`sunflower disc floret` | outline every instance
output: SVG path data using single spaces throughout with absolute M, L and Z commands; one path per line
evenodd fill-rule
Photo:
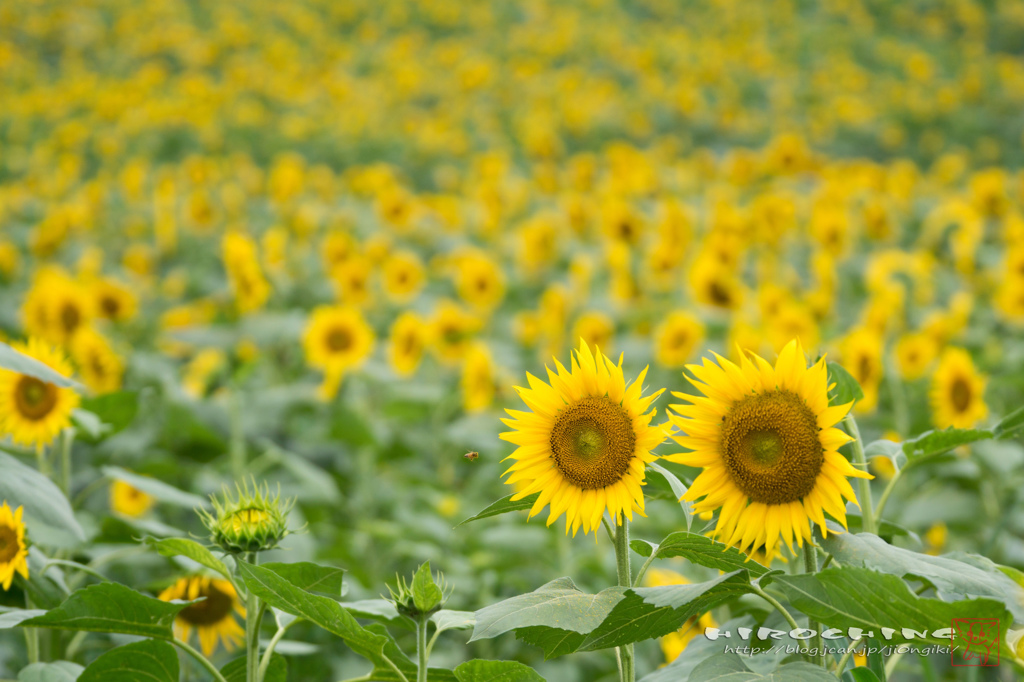
M 221 497 L 211 496 L 214 513 L 198 510 L 201 519 L 211 534 L 209 539 L 226 552 L 233 553 L 259 552 L 276 548 L 281 540 L 289 534 L 287 527 L 288 514 L 294 503 L 294 499 L 282 500 L 279 489 L 273 496 L 268 485 L 257 486 L 254 482 L 251 489 L 247 482 L 237 487 L 235 497 L 226 487 Z

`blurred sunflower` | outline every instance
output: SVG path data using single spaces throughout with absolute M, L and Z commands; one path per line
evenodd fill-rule
M 116 480 L 111 483 L 110 490 L 110 509 L 117 514 L 133 518 L 142 516 L 153 506 L 154 500 L 150 495 L 121 480 Z
M 325 398 L 333 397 L 345 372 L 361 364 L 372 351 L 375 339 L 374 332 L 358 310 L 347 307 L 319 306 L 313 312 L 305 330 L 303 340 L 307 363 L 311 366 L 325 371 L 325 381 L 321 389 L 321 395 Z
M 672 432 L 668 424 L 651 426 L 656 411 L 649 407 L 664 389 L 647 396 L 642 396 L 642 383 L 648 369 L 643 370 L 635 381 L 627 386 L 621 368 L 596 349 L 594 353 L 582 339 L 568 370 L 556 359 L 557 372 L 548 371 L 549 385 L 527 373 L 530 388 L 515 388 L 531 411 L 506 410 L 512 418 L 502 420 L 512 431 L 501 433 L 501 438 L 519 447 L 508 457 L 517 461 L 504 473 L 511 475 L 504 482 L 518 487 L 512 501 L 540 492 L 530 512 L 530 518 L 550 504 L 549 526 L 566 513 L 566 532 L 575 535 L 581 526 L 585 533 L 596 531 L 606 510 L 616 523 L 624 516 L 630 520 L 634 511 L 644 516 L 643 486 L 646 464 L 658 458 L 651 451 Z
M 951 347 L 944 350 L 932 379 L 930 394 L 934 424 L 938 427 L 972 428 L 987 416 L 988 411 L 984 398 L 986 378 L 977 371 L 968 352 L 961 348 Z
M 24 579 L 28 579 L 29 575 L 27 559 L 28 551 L 24 536 L 25 532 L 25 526 L 22 520 L 23 509 L 19 506 L 13 513 L 6 500 L 0 506 L 0 584 L 6 592 L 10 587 L 15 573 L 20 574 Z
M 406 311 L 399 315 L 391 326 L 388 355 L 392 369 L 400 376 L 408 376 L 414 373 L 419 366 L 430 337 L 430 326 L 416 314 L 410 311 Z
M 431 333 L 432 347 L 441 361 L 447 364 L 455 364 L 461 359 L 473 336 L 481 328 L 481 322 L 479 318 L 467 312 L 459 306 L 449 301 L 442 301 L 437 308 L 431 322 L 432 329 Z
M 137 305 L 137 301 L 133 292 L 126 286 L 112 279 L 100 279 L 93 284 L 92 293 L 95 303 L 95 310 L 100 317 L 119 322 L 128 320 L 135 316 Z
M 921 332 L 904 334 L 897 342 L 895 349 L 895 355 L 898 369 L 903 378 L 908 381 L 913 381 L 922 377 L 926 372 L 938 354 L 938 346 L 931 335 Z
M 578 317 L 573 327 L 573 338 L 581 339 L 590 346 L 609 348 L 615 332 L 614 320 L 604 312 L 590 311 L 582 314 Z
M 460 383 L 464 410 L 471 413 L 482 411 L 491 405 L 495 394 L 495 377 L 494 364 L 489 351 L 483 343 L 479 342 L 473 344 L 469 349 L 463 362 Z
M 421 260 L 414 252 L 402 251 L 393 254 L 385 260 L 383 267 L 383 277 L 384 291 L 390 300 L 400 303 L 406 303 L 414 299 L 424 286 L 426 276 L 425 269 Z
M 878 390 L 883 371 L 882 359 L 883 347 L 882 337 L 874 331 L 867 328 L 860 328 L 850 332 L 840 343 L 840 353 L 842 362 L 859 384 L 865 396 L 856 405 L 856 412 L 870 412 L 876 408 L 878 397 Z
M 163 601 L 204 599 L 188 606 L 177 614 L 174 627 L 176 637 L 187 643 L 194 629 L 197 633 L 203 654 L 210 657 L 220 641 L 228 652 L 239 645 L 244 637 L 244 630 L 235 618 L 235 613 L 244 619 L 245 609 L 230 582 L 203 576 L 193 576 L 180 579 L 161 593 L 158 598 Z
M 9 434 L 14 443 L 41 448 L 54 440 L 62 430 L 70 426 L 72 412 L 79 404 L 80 398 L 72 388 L 63 388 L 28 375 L 8 370 L 0 370 L 0 433 Z M 32 338 L 26 343 L 11 344 L 13 348 L 41 362 L 65 377 L 71 377 L 72 369 L 66 358 L 59 350 L 36 338 Z
M 666 663 L 671 663 L 684 651 L 693 638 L 704 633 L 707 628 L 719 627 L 710 611 L 698 616 L 693 616 L 686 620 L 680 629 L 661 637 L 659 641 Z M 658 587 L 674 585 L 685 585 L 690 584 L 689 580 L 680 574 L 666 569 L 651 568 L 647 571 L 644 583 L 650 587 Z
M 109 393 L 120 389 L 124 370 L 124 363 L 103 335 L 90 327 L 79 330 L 72 340 L 70 349 L 71 357 L 83 380 L 92 392 L 99 394 Z
M 721 508 L 714 536 L 743 550 L 763 546 L 769 563 L 782 540 L 791 548 L 794 537 L 799 545 L 812 538 L 809 520 L 815 521 L 826 536 L 824 511 L 846 526 L 844 499 L 857 503 L 847 477 L 872 478 L 869 473 L 857 471 L 837 450 L 852 438 L 833 426 L 846 415 L 852 404 L 828 406 L 827 370 L 823 358 L 808 369 L 802 346 L 794 339 L 781 351 L 774 367 L 756 354 L 743 355 L 739 366 L 717 355 L 718 366 L 705 358 L 703 365 L 688 365 L 693 384 L 704 396 L 672 393 L 690 405 L 672 405 L 672 421 L 685 435 L 673 437 L 691 452 L 667 456 L 666 460 L 703 468 L 684 498 L 698 501 L 693 505 L 696 512 Z
M 655 358 L 660 365 L 671 368 L 682 367 L 689 359 L 698 343 L 703 339 L 705 331 L 703 323 L 697 318 L 688 312 L 677 310 L 668 314 L 655 332 Z

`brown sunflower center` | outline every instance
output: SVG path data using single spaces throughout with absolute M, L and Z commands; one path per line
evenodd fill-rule
M 326 342 L 329 349 L 333 352 L 343 352 L 351 348 L 353 342 L 351 333 L 348 329 L 339 327 L 331 330 L 327 337 Z
M 177 616 L 193 626 L 207 626 L 217 624 L 231 613 L 233 606 L 233 597 L 211 584 L 199 590 L 197 597 L 205 597 L 204 601 L 188 606 L 179 613 Z
M 19 414 L 24 418 L 31 420 L 40 420 L 49 415 L 56 405 L 58 397 L 58 388 L 54 385 L 29 376 L 22 376 L 17 385 L 14 392 L 15 405 Z
M 957 412 L 965 412 L 970 405 L 972 394 L 971 388 L 967 381 L 962 377 L 957 377 L 952 384 L 950 393 L 952 403 Z
M 69 334 L 78 328 L 81 322 L 82 318 L 81 312 L 76 305 L 69 303 L 61 307 L 60 318 L 61 324 L 65 332 Z
M 551 431 L 550 446 L 556 466 L 565 478 L 581 489 L 599 489 L 618 482 L 626 473 L 635 454 L 636 438 L 631 418 L 624 408 L 604 396 L 591 396 L 583 398 L 560 412 Z
M 10 526 L 4 525 L 0 525 L 0 564 L 7 564 L 14 560 L 20 549 L 20 545 L 18 541 L 16 529 Z
M 768 504 L 782 504 L 801 499 L 813 489 L 824 460 L 816 416 L 800 397 L 788 390 L 777 390 L 749 396 L 735 403 L 722 421 L 721 444 L 724 460 L 734 484 L 753 501 Z
M 115 296 L 104 296 L 101 300 L 101 309 L 106 316 L 110 318 L 115 318 L 118 316 L 121 307 L 120 302 Z

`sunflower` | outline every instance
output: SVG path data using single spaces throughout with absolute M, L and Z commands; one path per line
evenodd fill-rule
M 175 633 L 178 639 L 187 642 L 194 628 L 197 632 L 203 653 L 208 657 L 212 655 L 219 640 L 229 652 L 243 641 L 244 631 L 233 614 L 245 618 L 245 609 L 230 582 L 203 576 L 193 576 L 180 579 L 161 593 L 158 598 L 163 601 L 204 599 L 188 606 L 178 613 L 175 619 Z
M 499 263 L 482 254 L 475 254 L 459 259 L 455 281 L 457 290 L 461 299 L 478 311 L 489 311 L 499 304 L 504 296 L 505 290 L 505 278 Z
M 110 487 L 110 506 L 112 511 L 121 515 L 134 518 L 142 516 L 153 506 L 154 500 L 150 495 L 121 480 L 114 480 Z
M 22 514 L 23 510 L 20 506 L 13 512 L 5 500 L 0 507 L 0 583 L 5 591 L 10 588 L 15 572 L 19 573 L 24 579 L 28 579 L 29 575 L 27 562 L 28 550 L 24 537 L 25 533 L 25 526 L 22 520 Z
M 414 252 L 402 251 L 392 255 L 385 260 L 383 267 L 383 285 L 388 298 L 395 302 L 406 303 L 414 299 L 424 286 L 426 278 L 425 269 L 420 259 Z
M 693 383 L 704 395 L 672 394 L 691 404 L 671 406 L 673 423 L 685 434 L 674 439 L 692 451 L 665 457 L 670 461 L 705 469 L 694 481 L 684 499 L 695 500 L 695 513 L 721 508 L 713 536 L 742 549 L 763 547 L 769 562 L 783 539 L 791 550 L 794 537 L 801 547 L 804 539 L 811 540 L 810 519 L 816 522 L 826 536 L 824 511 L 846 526 L 844 498 L 856 504 L 856 497 L 846 477 L 871 478 L 870 474 L 856 470 L 837 450 L 852 439 L 834 425 L 847 414 L 852 404 L 828 406 L 827 372 L 824 357 L 808 369 L 802 347 L 794 339 L 782 350 L 774 367 L 756 354 L 743 355 L 739 365 L 716 355 L 719 365 L 705 359 L 703 365 L 688 365 Z
M 413 374 L 419 366 L 429 339 L 430 326 L 416 314 L 407 310 L 397 317 L 391 328 L 388 354 L 391 366 L 397 375 L 405 377 Z
M 971 428 L 986 417 L 989 412 L 983 398 L 987 379 L 977 371 L 969 354 L 964 349 L 951 347 L 943 351 L 937 368 L 933 376 L 930 397 L 934 422 L 937 427 Z
M 682 367 L 692 354 L 697 344 L 703 339 L 705 332 L 705 327 L 699 319 L 686 311 L 679 310 L 669 313 L 657 329 L 655 333 L 655 358 L 660 365 L 673 368 Z
M 15 443 L 39 448 L 52 442 L 62 430 L 70 426 L 71 413 L 79 404 L 79 396 L 71 388 L 63 388 L 28 375 L 8 370 L 0 370 L 0 433 L 8 433 Z M 11 344 L 13 348 L 45 364 L 63 376 L 71 376 L 71 366 L 61 352 L 38 339 L 32 338 L 26 343 Z
M 615 333 L 615 325 L 611 317 L 604 313 L 596 311 L 587 311 L 578 317 L 573 327 L 573 337 L 584 340 L 589 345 L 608 348 Z
M 636 381 L 627 386 L 621 368 L 603 355 L 597 348 L 594 353 L 582 338 L 568 370 L 556 359 L 557 373 L 548 369 L 549 385 L 527 373 L 530 388 L 515 387 L 531 411 L 506 410 L 512 418 L 502 420 L 512 431 L 500 434 L 501 438 L 519 447 L 508 457 L 517 461 L 504 473 L 511 474 L 504 482 L 519 487 L 512 501 L 540 492 L 530 512 L 530 518 L 550 503 L 549 526 L 566 513 L 566 533 L 571 527 L 574 537 L 581 526 L 586 534 L 597 530 L 606 509 L 617 522 L 623 515 L 630 520 L 634 511 L 644 516 L 643 484 L 646 464 L 658 458 L 651 451 L 672 432 L 669 424 L 650 425 L 656 411 L 649 406 L 664 390 L 642 397 L 642 384 L 648 369 L 643 369 Z
M 126 286 L 112 279 L 101 279 L 92 284 L 92 294 L 96 311 L 99 316 L 114 321 L 123 321 L 131 319 L 136 314 L 137 302 L 135 294 Z
M 434 314 L 431 325 L 431 336 L 433 343 L 432 347 L 441 361 L 449 366 L 461 360 L 470 343 L 472 338 L 482 325 L 481 320 L 476 316 L 466 311 L 461 307 L 449 301 L 442 301 L 438 306 Z
M 308 365 L 325 371 L 325 381 L 320 394 L 326 399 L 333 397 L 346 371 L 361 364 L 372 351 L 375 339 L 374 332 L 357 309 L 346 307 L 319 306 L 314 311 L 304 333 L 303 342 Z
M 477 342 L 470 347 L 463 362 L 460 381 L 464 409 L 469 413 L 479 412 L 489 407 L 493 401 L 495 392 L 494 365 L 489 351 L 483 343 Z
M 90 327 L 79 330 L 73 338 L 70 349 L 72 358 L 84 382 L 96 394 L 109 393 L 121 389 L 124 362 L 111 347 L 109 342 L 99 333 Z
M 900 373 L 905 380 L 912 381 L 923 376 L 938 354 L 937 344 L 932 336 L 923 332 L 916 332 L 903 335 L 897 342 L 895 349 L 896 360 Z
M 883 371 L 882 357 L 883 349 L 883 338 L 877 333 L 865 327 L 850 332 L 840 343 L 840 352 L 843 364 L 857 381 L 862 389 L 864 396 L 856 405 L 857 412 L 870 412 L 877 406 L 878 390 Z
M 663 636 L 660 640 L 660 644 L 667 663 L 674 661 L 685 649 L 693 638 L 703 633 L 708 627 L 713 628 L 719 626 L 709 611 L 701 615 L 690 617 L 679 630 Z M 647 571 L 645 582 L 648 587 L 656 587 L 691 584 L 689 580 L 683 576 L 671 570 L 653 568 Z

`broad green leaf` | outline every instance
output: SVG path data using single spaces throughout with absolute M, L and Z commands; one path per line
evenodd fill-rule
M 165 557 L 182 556 L 186 557 L 218 573 L 226 578 L 230 579 L 230 573 L 226 565 L 219 559 L 215 557 L 209 549 L 192 540 L 181 538 L 166 538 L 160 539 L 146 536 L 144 542 L 155 549 L 158 553 Z
M 911 531 L 899 525 L 883 520 L 875 520 L 878 527 L 878 535 L 886 538 L 900 536 L 909 536 L 916 537 Z M 862 531 L 863 519 L 861 514 L 854 512 L 846 512 L 846 519 L 849 533 L 856 533 Z M 836 525 L 837 530 L 835 531 L 837 535 L 842 534 L 843 530 L 840 526 Z M 830 523 L 829 530 L 832 531 L 832 524 Z
M 435 583 L 428 561 L 422 564 L 413 576 L 411 588 L 414 603 L 419 613 L 426 613 L 439 606 L 443 598 L 443 594 L 441 590 Z
M 359 625 L 355 618 L 337 602 L 328 598 L 312 594 L 295 586 L 271 570 L 244 562 L 238 562 L 238 571 L 247 588 L 273 607 L 310 621 L 344 640 L 352 650 L 376 663 L 380 661 L 387 639 Z
M 0 369 L 9 370 L 21 374 L 30 376 L 44 382 L 54 384 L 60 387 L 81 390 L 82 386 L 69 378 L 62 375 L 44 363 L 16 350 L 6 343 L 0 342 Z
M 531 668 L 519 662 L 473 659 L 457 666 L 453 672 L 458 682 L 545 682 L 544 678 Z
M 29 550 L 28 561 L 29 579 L 22 583 L 36 608 L 47 610 L 58 606 L 68 596 L 69 590 L 64 580 L 63 572 L 56 567 L 51 567 L 44 571 L 49 559 L 38 546 L 31 546 Z
M 680 682 L 688 679 L 693 670 L 705 660 L 715 655 L 722 653 L 726 642 L 731 640 L 712 640 L 698 633 L 687 645 L 680 655 L 670 663 L 655 670 L 641 678 L 638 682 Z M 757 625 L 751 615 L 747 614 L 738 618 L 732 619 L 719 626 L 721 630 L 733 633 L 740 627 L 756 629 Z
M 767 573 L 768 569 L 754 561 L 738 550 L 700 534 L 680 531 L 667 535 L 658 546 L 641 540 L 631 542 L 631 548 L 641 556 L 650 557 L 652 552 L 657 552 L 657 558 L 667 558 L 682 557 L 696 564 L 724 571 L 744 569 L 756 577 Z
M 913 462 L 942 454 L 962 445 L 991 438 L 992 431 L 985 429 L 958 429 L 950 427 L 944 430 L 928 431 L 911 440 L 905 441 L 902 448 L 909 461 Z
M 695 667 L 689 678 L 689 682 L 836 682 L 836 677 L 822 668 L 805 662 L 796 662 L 785 664 L 765 676 L 749 670 L 738 655 L 734 653 L 724 653 L 710 657 Z
M 992 432 L 994 438 L 1007 438 L 1016 435 L 1016 432 L 1024 428 L 1024 407 L 1020 407 L 1004 417 L 993 427 Z
M 336 599 L 342 596 L 344 591 L 343 577 L 346 569 L 319 565 L 311 562 L 282 563 L 272 562 L 261 565 L 263 569 L 272 571 L 295 586 L 308 592 L 319 593 Z
M 385 639 L 383 653 L 391 662 L 394 667 L 388 664 L 382 659 L 376 662 L 369 678 L 375 682 L 402 682 L 402 677 L 395 671 L 396 667 L 408 681 L 416 680 L 417 666 L 399 647 L 384 625 L 379 623 L 375 623 L 367 626 L 367 630 Z M 428 668 L 428 679 L 432 682 L 458 682 L 451 670 L 440 668 Z
M 157 479 L 133 473 L 115 466 L 104 466 L 101 470 L 104 476 L 111 479 L 122 481 L 151 496 L 163 502 L 192 510 L 196 508 L 208 508 L 210 504 L 208 499 L 176 488 Z
M 971 564 L 950 557 L 932 556 L 894 547 L 875 535 L 842 533 L 818 541 L 842 566 L 857 566 L 901 577 L 919 577 L 932 584 L 944 600 L 951 601 L 958 598 L 987 597 L 1003 601 L 1019 622 L 1024 622 L 1024 589 L 1000 571 L 996 565 L 981 557 L 974 556 Z
M 264 682 L 287 682 L 288 672 L 287 659 L 275 652 L 272 657 L 265 674 Z M 227 682 L 246 682 L 246 656 L 243 655 L 234 659 L 222 667 L 220 671 Z
M 474 627 L 475 621 L 475 612 L 448 610 L 441 610 L 430 616 L 430 621 L 434 623 L 439 633 L 448 630 L 462 630 Z
M 149 682 L 179 682 L 179 665 L 178 656 L 174 646 L 166 642 L 155 640 L 144 640 L 115 648 L 103 654 L 89 665 L 78 678 L 78 682 L 138 682 L 142 680 Z
M 582 593 L 567 577 L 552 581 L 534 592 L 512 598 L 478 611 L 477 623 L 470 641 L 490 638 L 515 629 L 518 638 L 543 649 L 546 659 L 578 651 L 598 650 L 661 636 L 674 631 L 689 617 L 701 614 L 728 600 L 750 591 L 749 572 L 740 570 L 703 583 L 647 588 L 612 587 L 594 595 Z
M 20 671 L 18 677 L 18 682 L 75 682 L 83 670 L 82 666 L 68 661 L 58 661 L 50 663 L 37 663 L 31 664 Z
M 888 458 L 897 470 L 901 469 L 907 464 L 907 457 L 903 451 L 903 443 L 893 441 L 886 439 L 881 439 L 872 442 L 865 446 L 864 453 L 866 459 L 869 463 L 873 457 L 880 456 Z
M 58 544 L 72 545 L 86 541 L 86 535 L 76 519 L 70 504 L 59 488 L 48 478 L 35 469 L 25 465 L 10 455 L 0 452 L 0 470 L 3 474 L 0 478 L 0 502 L 6 501 L 13 510 L 20 506 L 24 508 L 24 521 L 36 538 L 36 542 L 40 541 L 41 531 L 48 530 L 54 534 L 56 538 L 65 541 Z
M 106 432 L 108 427 L 104 425 L 99 416 L 87 410 L 81 409 L 76 409 L 72 411 L 72 421 L 76 429 L 77 435 L 87 442 L 94 443 L 100 441 Z
M 176 614 L 187 607 L 190 602 L 169 603 L 144 595 L 120 584 L 107 582 L 89 586 L 74 592 L 59 606 L 42 615 L 22 622 L 20 626 L 57 629 L 129 634 L 160 639 L 169 639 L 173 638 L 172 625 Z
M 415 622 L 410 618 L 399 613 L 393 603 L 384 599 L 370 599 L 348 602 L 344 603 L 344 607 L 357 618 L 372 620 L 390 625 L 395 625 L 410 629 L 415 629 Z
M 849 669 L 845 671 L 842 678 L 843 682 L 881 682 L 878 677 L 870 668 L 864 667 L 856 667 L 858 668 Z
M 827 362 L 828 385 L 836 384 L 830 393 L 829 405 L 844 405 L 851 402 L 863 399 L 864 395 L 859 383 L 846 369 L 836 362 Z
M 131 391 L 120 391 L 82 399 L 82 408 L 96 415 L 107 428 L 103 437 L 108 437 L 123 430 L 134 420 L 138 409 L 138 393 Z
M 7 629 L 15 627 L 25 620 L 45 614 L 46 610 L 36 609 L 11 609 L 0 613 L 0 629 Z
M 539 493 L 535 493 L 515 502 L 510 501 L 513 495 L 507 496 L 493 503 L 477 514 L 460 522 L 455 528 L 459 527 L 470 522 L 487 518 L 515 511 L 529 510 L 539 497 Z
M 652 471 L 663 477 L 671 488 L 684 513 L 688 531 L 692 528 L 693 515 L 693 511 L 691 502 L 682 499 L 688 490 L 687 486 L 674 474 L 664 467 L 656 463 L 652 462 L 647 465 L 648 470 Z
M 1013 618 L 1002 602 L 985 598 L 950 602 L 915 596 L 899 577 L 853 566 L 829 568 L 817 574 L 787 575 L 777 576 L 773 583 L 786 594 L 794 607 L 818 622 L 841 629 L 856 627 L 883 635 L 882 628 L 893 629 L 891 644 L 912 641 L 917 643 L 948 644 L 949 640 L 932 637 L 932 632 L 950 627 L 954 618 L 991 618 L 1000 620 L 1004 632 L 1012 623 Z M 928 637 L 910 639 L 903 637 L 901 628 L 927 632 Z

